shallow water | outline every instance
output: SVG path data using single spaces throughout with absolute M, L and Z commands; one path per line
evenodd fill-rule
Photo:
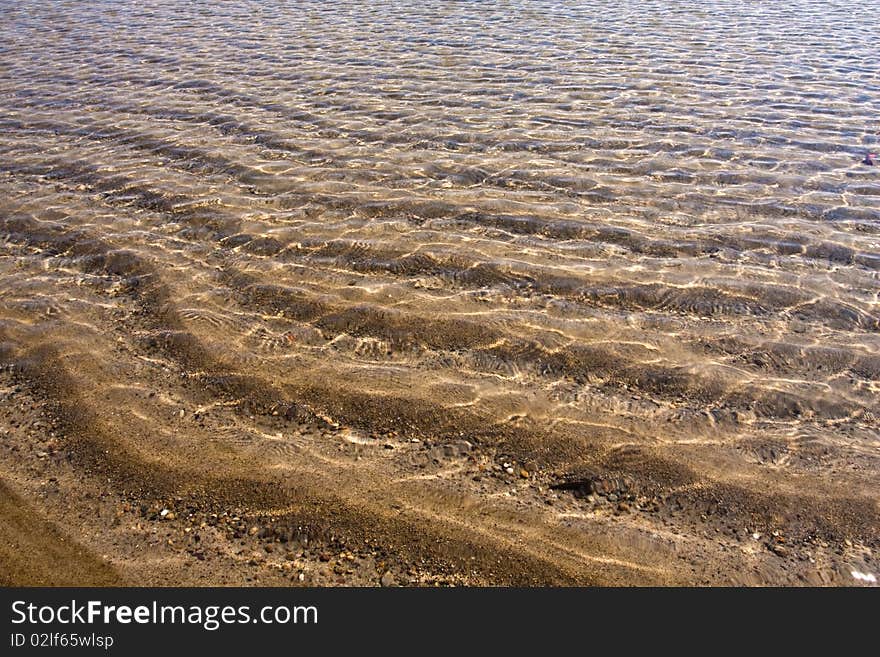
M 129 318 L 121 335 L 131 363 L 259 377 L 287 389 L 308 412 L 368 432 L 447 436 L 459 432 L 553 465 L 576 462 L 598 448 L 608 461 L 629 468 L 627 449 L 645 449 L 721 480 L 770 471 L 811 474 L 864 491 L 877 484 L 880 347 L 880 168 L 860 164 L 866 152 L 880 149 L 877 100 L 880 95 L 880 16 L 871 2 L 655 2 L 229 2 L 0 2 L 0 287 L 7 338 L 51 341 L 72 358 L 101 358 L 112 321 Z

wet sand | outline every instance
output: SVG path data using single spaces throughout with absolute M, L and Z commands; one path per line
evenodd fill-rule
M 880 575 L 880 402 L 880 168 L 861 164 L 879 140 L 869 100 L 879 92 L 880 55 L 862 49 L 864 29 L 851 27 L 852 4 L 800 1 L 768 10 L 717 1 L 711 11 L 659 1 L 599 11 L 592 3 L 453 4 L 307 5 L 145 3 L 0 5 L 0 383 L 0 563 L 8 584 L 319 585 L 769 584 L 864 585 Z

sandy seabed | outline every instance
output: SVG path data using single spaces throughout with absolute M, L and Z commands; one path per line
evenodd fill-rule
M 607 7 L 605 3 L 399 3 L 380 9 L 371 4 L 154 2 L 0 4 L 0 408 L 0 583 L 162 585 L 876 585 L 880 531 L 880 385 L 880 169 L 860 162 L 877 145 L 875 97 L 880 56 L 861 47 L 877 12 L 853 28 L 853 3 L 798 1 L 768 8 L 718 1 L 708 10 L 661 1 Z

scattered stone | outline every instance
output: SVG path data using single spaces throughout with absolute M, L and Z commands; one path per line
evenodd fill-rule
M 854 579 L 871 584 L 877 584 L 877 577 L 872 573 L 865 573 L 858 571 L 854 570 L 850 572 Z
M 778 544 L 771 544 L 769 547 L 770 550 L 778 556 L 783 557 L 787 557 L 789 554 L 789 550 L 782 545 Z
M 390 571 L 386 571 L 381 577 L 380 582 L 381 587 L 393 587 L 396 585 L 396 581 L 393 575 Z

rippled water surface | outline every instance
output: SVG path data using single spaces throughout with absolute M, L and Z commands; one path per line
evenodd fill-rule
M 10 341 L 46 340 L 61 349 L 75 378 L 79 362 L 102 358 L 117 344 L 119 363 L 267 381 L 288 391 L 307 412 L 367 433 L 438 436 L 459 432 L 552 466 L 596 457 L 638 474 L 642 455 L 682 465 L 720 481 L 802 475 L 868 492 L 878 484 L 880 341 L 880 167 L 860 163 L 879 144 L 880 18 L 876 3 L 799 0 L 785 3 L 701 2 L 152 2 L 0 2 L 0 289 L 4 332 Z M 115 369 L 87 385 L 112 388 Z

